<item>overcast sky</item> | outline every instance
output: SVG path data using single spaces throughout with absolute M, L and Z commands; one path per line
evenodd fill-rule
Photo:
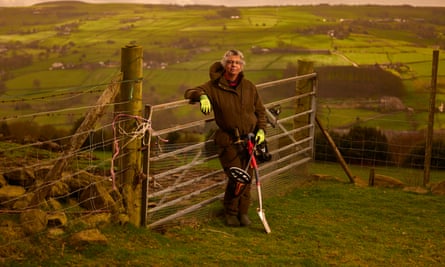
M 203 0 L 84 0 L 84 2 L 95 3 L 103 3 L 107 2 L 122 3 L 135 3 L 158 4 L 170 4 L 191 5 L 195 4 L 212 5 L 239 6 L 250 6 L 273 5 L 314 5 L 324 3 L 335 5 L 341 4 L 354 5 L 376 4 L 379 5 L 401 5 L 424 6 L 440 6 L 445 7 L 445 0 L 277 0 Z M 41 2 L 58 1 L 56 0 L 0 0 L 0 6 L 29 6 Z

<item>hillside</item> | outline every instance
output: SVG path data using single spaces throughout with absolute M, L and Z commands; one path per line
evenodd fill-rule
M 119 72 L 120 48 L 128 44 L 137 44 L 143 46 L 145 63 L 144 78 L 144 101 L 153 103 L 182 98 L 183 89 L 206 81 L 208 66 L 220 57 L 225 50 L 234 47 L 244 51 L 247 58 L 246 74 L 255 82 L 259 83 L 280 78 L 289 74 L 299 60 L 313 61 L 316 67 L 337 66 L 380 66 L 401 78 L 407 91 L 403 97 L 404 105 L 424 111 L 427 107 L 431 68 L 431 54 L 434 47 L 445 47 L 445 8 L 398 6 L 331 6 L 327 5 L 307 6 L 255 7 L 233 8 L 229 7 L 117 4 L 91 4 L 67 1 L 40 4 L 29 7 L 0 9 L 0 99 L 4 106 L 1 112 L 11 115 L 38 109 L 39 104 L 21 104 L 21 99 L 48 97 L 54 91 L 73 89 L 78 90 L 109 82 L 114 75 Z M 87 105 L 89 99 L 79 99 Z M 445 98 L 440 95 L 437 100 L 441 101 Z M 342 84 L 337 84 L 337 89 L 342 88 Z M 445 71 L 441 70 L 440 77 L 444 75 Z

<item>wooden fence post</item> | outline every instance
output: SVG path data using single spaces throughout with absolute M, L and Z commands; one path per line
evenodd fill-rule
M 313 83 L 314 79 L 304 79 L 296 82 L 296 87 L 295 94 L 296 96 L 311 92 L 313 89 Z M 296 99 L 295 108 L 295 114 L 302 113 L 311 109 L 312 100 L 312 96 L 305 97 Z M 314 72 L 313 66 L 313 62 L 307 61 L 298 60 L 298 67 L 297 76 L 302 76 L 306 74 L 310 74 Z M 311 123 L 311 115 L 309 114 L 306 116 L 299 116 L 293 119 L 293 129 L 304 127 Z M 294 140 L 300 140 L 306 138 L 310 136 L 311 129 L 304 130 L 298 131 L 293 134 Z M 307 165 L 300 166 L 300 170 L 307 171 Z M 297 158 L 304 157 L 304 155 L 302 155 Z M 299 148 L 297 146 L 297 151 Z
M 313 79 L 305 79 L 298 82 L 296 89 L 296 95 L 300 95 L 302 94 L 311 92 L 313 89 Z M 312 97 L 308 95 L 308 97 L 297 99 L 295 114 L 297 114 L 311 109 Z M 307 74 L 314 73 L 313 62 L 298 60 L 298 70 L 297 75 L 300 76 Z M 304 127 L 306 125 L 310 123 L 310 115 L 306 116 L 300 116 L 294 119 L 294 128 Z M 302 131 L 295 133 L 295 139 L 298 140 L 305 138 L 309 136 L 309 130 L 307 131 Z
M 371 168 L 370 171 L 368 183 L 368 185 L 372 187 L 373 186 L 375 185 L 375 169 L 373 168 Z
M 437 86 L 438 64 L 439 54 L 439 50 L 434 50 L 433 53 L 432 74 L 431 83 L 431 88 L 429 106 L 429 112 L 427 133 L 426 140 L 425 154 L 424 165 L 424 174 L 423 185 L 425 186 L 429 183 L 430 177 L 430 172 L 432 153 L 432 149 L 434 126 L 434 120 L 435 106 Z
M 347 164 L 336 145 L 334 141 L 331 137 L 327 130 L 325 130 L 318 118 L 316 116 L 315 120 L 321 132 L 326 139 L 333 150 L 336 157 L 343 169 L 347 175 L 351 183 L 355 183 L 355 180 Z
M 142 112 L 143 108 L 142 101 L 142 80 L 143 74 L 142 70 L 143 62 L 142 46 L 129 45 L 121 48 L 121 70 L 123 74 L 123 80 L 117 100 L 117 104 L 115 110 L 117 114 L 125 114 L 129 116 L 120 120 L 120 124 L 126 133 L 117 137 L 121 146 L 121 157 L 117 164 L 119 169 L 120 174 L 117 180 L 118 187 L 121 191 L 124 206 L 130 223 L 140 227 L 141 219 L 141 179 L 142 175 L 141 152 L 141 139 L 135 138 L 131 135 L 136 129 L 138 123 L 137 118 L 142 118 Z

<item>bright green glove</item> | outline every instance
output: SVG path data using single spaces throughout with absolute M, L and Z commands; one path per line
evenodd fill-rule
M 264 142 L 265 140 L 265 133 L 263 129 L 259 129 L 256 134 L 255 139 L 256 144 L 260 144 Z
M 210 101 L 207 96 L 208 95 L 201 95 L 200 98 L 200 109 L 202 113 L 206 115 L 210 113 L 212 109 Z

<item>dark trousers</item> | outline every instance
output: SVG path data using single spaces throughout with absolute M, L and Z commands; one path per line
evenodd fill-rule
M 236 196 L 234 192 L 235 185 L 235 181 L 228 178 L 228 182 L 226 188 L 224 196 L 224 210 L 227 215 L 232 215 L 247 214 L 250 205 L 251 197 L 251 184 L 247 184 L 243 191 L 240 195 Z M 229 167 L 237 167 L 245 170 L 249 160 L 249 156 L 246 149 L 242 149 L 236 145 L 230 145 L 220 150 L 219 157 L 220 162 L 223 167 L 227 177 L 229 177 Z M 248 172 L 252 178 L 253 170 L 249 167 Z

